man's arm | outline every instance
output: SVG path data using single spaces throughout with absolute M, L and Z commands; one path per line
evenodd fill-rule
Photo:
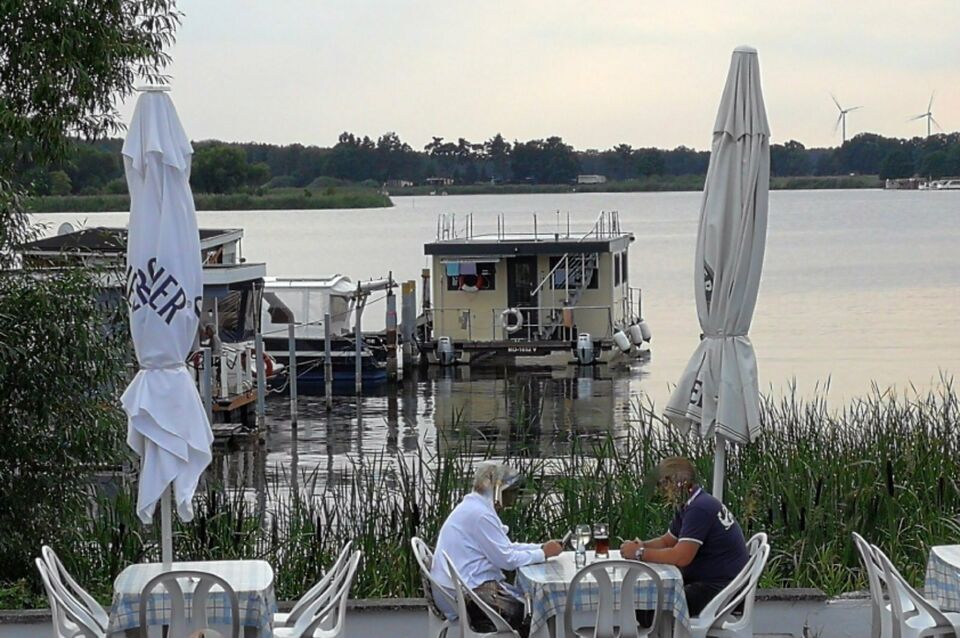
M 477 522 L 477 541 L 481 550 L 488 560 L 498 568 L 502 570 L 514 570 L 525 565 L 538 562 L 543 562 L 547 557 L 554 556 L 560 553 L 559 543 L 555 541 L 549 541 L 542 546 L 519 544 L 513 544 L 504 532 L 501 524 L 493 515 L 481 517 Z

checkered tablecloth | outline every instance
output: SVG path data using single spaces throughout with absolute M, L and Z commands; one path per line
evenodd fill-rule
M 257 560 L 226 561 L 173 562 L 172 570 L 192 570 L 212 573 L 226 580 L 238 596 L 241 627 L 257 627 L 260 635 L 266 637 L 272 636 L 272 620 L 276 607 L 273 570 L 268 562 Z M 116 579 L 108 633 L 125 631 L 139 627 L 140 592 L 149 580 L 164 571 L 161 562 L 129 565 Z M 147 611 L 147 620 L 150 625 L 169 624 L 171 611 L 170 598 L 159 586 L 151 596 Z M 215 588 L 208 597 L 207 617 L 212 624 L 228 624 L 232 622 L 226 596 Z M 192 595 L 189 583 L 183 583 L 187 607 L 190 609 Z
M 944 611 L 960 612 L 960 545 L 932 546 L 928 559 L 925 578 L 925 596 L 934 602 Z
M 557 616 L 557 626 L 562 625 L 569 584 L 579 569 L 575 566 L 573 552 L 566 552 L 546 562 L 523 567 L 518 570 L 517 584 L 532 600 L 531 636 L 536 635 L 552 616 Z M 690 622 L 681 573 L 675 566 L 654 564 L 648 564 L 658 572 L 664 588 L 663 611 L 670 613 L 685 632 L 689 629 Z M 599 605 L 599 594 L 595 579 L 588 578 L 581 581 L 573 608 L 578 611 L 595 611 Z M 656 589 L 650 579 L 642 577 L 637 582 L 637 603 L 640 608 L 653 609 L 656 601 Z M 619 600 L 619 585 L 625 572 L 618 570 L 612 575 L 615 599 Z M 619 551 L 610 551 L 610 559 L 620 559 Z M 593 561 L 593 552 L 588 552 L 588 561 Z

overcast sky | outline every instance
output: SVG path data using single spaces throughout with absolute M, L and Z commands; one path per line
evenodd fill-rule
M 374 137 L 391 130 L 418 150 L 434 136 L 480 142 L 500 131 L 509 141 L 559 135 L 578 149 L 604 149 L 620 143 L 642 146 L 707 148 L 732 49 L 743 43 L 758 48 L 767 109 L 775 143 L 795 138 L 808 146 L 836 145 L 841 133 L 832 131 L 838 113 L 829 96 L 832 91 L 844 106 L 865 106 L 848 116 L 848 138 L 862 130 L 903 137 L 925 134 L 925 123 L 907 118 L 923 112 L 934 89 L 933 115 L 948 132 L 960 127 L 960 0 L 865 1 L 741 0 L 608 1 L 436 0 L 407 2 L 350 0 L 180 0 L 183 21 L 173 50 L 172 95 L 190 138 L 333 145 L 343 130 Z

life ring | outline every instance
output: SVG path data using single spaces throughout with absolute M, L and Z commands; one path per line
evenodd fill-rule
M 501 325 L 507 334 L 514 334 L 522 328 L 524 323 L 524 317 L 520 310 L 516 308 L 507 308 L 501 314 Z
M 485 282 L 482 276 L 479 273 L 475 275 L 459 275 L 458 288 L 460 291 L 471 292 L 476 292 L 482 289 Z M 472 276 L 473 276 L 475 280 L 473 285 L 467 284 L 466 278 Z

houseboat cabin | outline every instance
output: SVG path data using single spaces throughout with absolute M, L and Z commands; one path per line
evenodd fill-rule
M 425 244 L 425 254 L 431 259 L 432 303 L 427 312 L 422 351 L 433 364 L 501 362 L 505 359 L 543 364 L 608 362 L 616 358 L 635 357 L 644 352 L 650 335 L 640 315 L 640 289 L 630 285 L 628 252 L 635 236 L 621 230 L 617 213 L 602 213 L 587 232 L 570 231 L 569 224 L 561 232 L 507 234 L 500 222 L 496 235 L 472 234 L 472 218 L 468 218 L 462 235 L 446 218 L 440 221 L 436 241 Z

